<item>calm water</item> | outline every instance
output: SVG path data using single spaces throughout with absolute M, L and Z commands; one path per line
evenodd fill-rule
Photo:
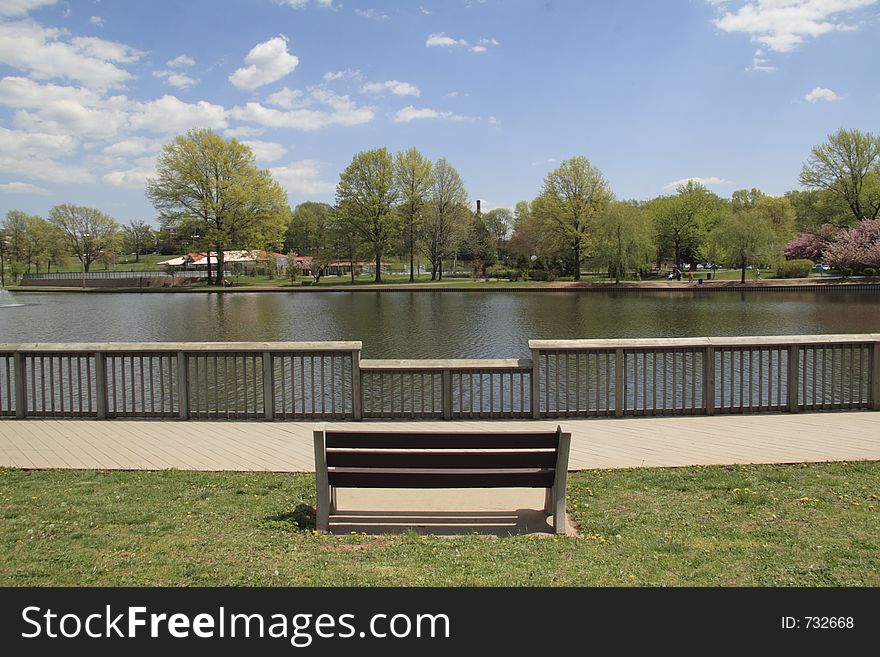
M 340 340 L 363 340 L 365 358 L 511 357 L 528 355 L 527 340 L 627 337 L 800 334 L 880 332 L 880 294 L 869 292 L 728 292 L 697 295 L 665 294 L 545 292 L 536 293 L 440 292 L 350 292 L 287 294 L 104 294 L 50 293 L 16 294 L 0 291 L 0 342 Z

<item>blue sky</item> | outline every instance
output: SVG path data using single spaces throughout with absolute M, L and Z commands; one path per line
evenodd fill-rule
M 386 145 L 392 151 L 415 146 L 433 159 L 445 156 L 461 173 L 472 199 L 484 199 L 484 207 L 507 207 L 536 195 L 547 172 L 566 156 L 585 155 L 603 171 L 617 197 L 643 199 L 674 191 L 675 182 L 697 177 L 723 197 L 736 189 L 756 187 L 774 195 L 796 187 L 799 170 L 811 147 L 842 126 L 877 132 L 880 0 L 665 0 L 589 2 L 578 0 L 365 0 L 205 0 L 136 2 L 125 0 L 0 0 L 0 214 L 14 208 L 45 216 L 54 204 L 66 202 L 97 207 L 123 222 L 156 217 L 142 190 L 163 143 L 192 126 L 205 127 L 252 144 L 259 161 L 287 188 L 291 205 L 307 200 L 331 201 L 338 175 L 357 151 Z

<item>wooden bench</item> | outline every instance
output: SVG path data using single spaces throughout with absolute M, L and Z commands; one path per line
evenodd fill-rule
M 492 431 L 467 433 L 395 431 L 327 430 L 324 424 L 317 424 L 314 431 L 317 499 L 317 530 L 329 531 L 329 515 L 336 512 L 336 488 L 466 488 L 511 487 L 546 488 L 544 513 L 554 516 L 553 526 L 557 534 L 565 533 L 566 517 L 566 485 L 570 446 L 570 431 L 562 426 L 551 432 Z

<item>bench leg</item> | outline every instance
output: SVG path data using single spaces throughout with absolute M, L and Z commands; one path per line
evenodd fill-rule
M 330 500 L 331 496 L 329 487 L 319 486 L 317 490 L 316 501 L 316 529 L 320 532 L 328 532 L 329 528 Z
M 554 518 L 553 522 L 555 534 L 566 534 L 566 496 L 564 487 L 554 487 L 554 509 L 553 514 Z
M 335 514 L 337 510 L 337 491 L 336 487 L 330 486 L 330 501 L 329 514 Z
M 554 507 L 554 489 L 551 487 L 546 489 L 545 493 L 544 512 L 547 516 L 552 515 Z

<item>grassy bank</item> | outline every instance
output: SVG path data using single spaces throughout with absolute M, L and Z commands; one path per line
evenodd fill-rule
M 581 537 L 423 537 L 412 533 L 396 536 L 328 536 L 312 534 L 313 476 L 308 474 L 157 472 L 0 471 L 0 585 L 734 585 L 880 585 L 880 462 L 596 471 L 573 474 L 569 490 L 570 512 L 581 528 Z

